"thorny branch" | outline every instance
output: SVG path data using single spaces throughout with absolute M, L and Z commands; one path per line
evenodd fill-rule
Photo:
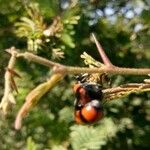
M 150 68 L 125 68 L 114 66 L 109 59 L 102 48 L 100 44 L 97 40 L 94 34 L 92 34 L 92 35 L 104 64 L 102 64 L 100 68 L 94 67 L 90 68 L 86 67 L 76 67 L 63 65 L 46 59 L 28 52 L 22 53 L 18 52 L 15 48 L 10 48 L 10 49 L 6 51 L 11 54 L 11 58 L 9 62 L 8 67 L 10 69 L 14 69 L 15 62 L 17 57 L 22 57 L 30 61 L 32 61 L 43 65 L 53 69 L 53 74 L 49 80 L 41 84 L 31 91 L 26 98 L 26 100 L 19 112 L 16 118 L 15 125 L 16 130 L 21 128 L 21 120 L 38 101 L 42 96 L 54 86 L 56 85 L 58 81 L 62 80 L 63 77 L 68 74 L 72 74 L 89 73 L 94 74 L 92 73 L 97 73 L 101 74 L 105 73 L 110 74 L 114 74 L 119 75 L 117 74 L 128 75 L 146 75 L 150 74 Z M 107 101 L 123 97 L 128 95 L 131 93 L 138 93 L 148 91 L 150 91 L 150 79 L 145 79 L 143 83 L 133 83 L 122 85 L 117 87 L 109 88 L 102 90 L 102 91 L 104 95 L 104 99 Z M 12 95 L 11 82 L 11 73 L 7 71 L 6 70 L 5 77 L 5 88 L 4 95 L 1 102 L 0 106 L 5 113 L 9 110 L 5 109 L 12 105 L 12 103 L 16 103 L 15 102 L 14 98 L 9 98 L 14 96 Z
M 132 93 L 140 93 L 150 91 L 150 84 L 146 83 L 129 83 L 131 84 L 127 84 L 116 87 L 105 89 L 102 91 L 104 93 L 104 97 L 105 101 L 107 101 L 120 98 L 124 97 Z
M 112 65 L 114 66 L 109 66 L 105 65 L 100 68 L 96 68 L 81 67 L 77 67 L 67 66 L 54 62 L 41 57 L 28 52 L 22 53 L 20 53 L 16 51 L 17 54 L 16 57 L 23 57 L 29 60 L 43 65 L 52 68 L 50 67 L 54 67 L 54 70 L 53 70 L 56 74 L 56 72 L 69 74 L 73 74 L 88 73 L 100 73 L 115 74 L 120 75 L 118 74 L 127 75 L 146 75 L 150 74 L 150 68 L 127 68 L 119 67 Z
M 7 50 L 7 52 L 11 51 L 11 57 L 8 64 L 8 69 L 6 69 L 5 78 L 4 93 L 4 95 L 2 99 L 0 105 L 0 107 L 3 111 L 5 115 L 9 109 L 13 103 L 14 104 L 15 104 L 15 100 L 13 95 L 12 92 L 12 84 L 16 84 L 11 82 L 15 80 L 12 80 L 12 77 L 13 79 L 11 72 L 8 70 L 11 69 L 13 70 L 14 68 L 14 64 L 15 66 L 17 52 L 16 52 L 14 47 L 10 48 L 12 49 Z

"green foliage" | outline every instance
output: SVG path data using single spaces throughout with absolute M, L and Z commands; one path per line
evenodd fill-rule
M 49 44 L 53 45 L 55 43 L 51 41 L 52 36 L 55 36 L 59 38 L 64 43 L 61 47 L 65 45 L 71 47 L 69 48 L 73 48 L 76 46 L 75 45 L 71 36 L 75 34 L 75 32 L 73 29 L 75 24 L 77 24 L 80 17 L 79 15 L 75 15 L 79 12 L 78 7 L 74 9 L 71 8 L 65 11 L 64 12 L 61 16 L 62 18 L 57 17 L 54 19 L 52 24 L 47 28 L 48 24 L 44 22 L 44 19 L 40 12 L 39 6 L 38 3 L 30 3 L 25 5 L 25 9 L 27 13 L 27 17 L 22 17 L 20 18 L 20 22 L 16 22 L 15 24 L 16 28 L 16 33 L 19 37 L 23 37 L 27 38 L 27 50 L 35 51 L 42 50 L 42 46 L 43 44 L 44 48 L 50 46 Z M 56 49 L 55 47 L 52 51 Z M 56 48 L 60 50 L 62 49 L 58 48 Z
M 150 35 L 149 8 L 148 1 L 137 0 L 131 1 L 124 1 L 120 0 L 116 1 L 103 1 L 93 0 L 87 1 L 83 0 L 79 1 L 38 0 L 25 1 L 15 0 L 10 1 L 6 0 L 0 0 L 0 41 L 0 97 L 2 97 L 4 85 L 4 73 L 9 57 L 4 51 L 4 49 L 14 45 L 23 51 L 29 50 L 39 55 L 53 60 L 57 60 L 62 63 L 75 66 L 79 65 L 81 66 L 85 65 L 80 55 L 85 51 L 95 59 L 99 61 L 99 56 L 95 46 L 90 39 L 90 34 L 93 32 L 97 34 L 98 39 L 113 63 L 118 66 L 131 67 L 150 67 L 150 47 L 149 43 Z M 73 102 L 75 98 L 72 91 L 72 86 L 74 83 L 72 76 L 67 76 L 63 81 L 44 97 L 25 119 L 23 123 L 23 128 L 18 132 L 14 130 L 13 123 L 18 110 L 22 104 L 28 92 L 40 83 L 45 81 L 51 75 L 51 70 L 39 65 L 19 59 L 17 62 L 16 69 L 22 77 L 21 79 L 16 79 L 19 93 L 16 97 L 17 101 L 16 107 L 12 111 L 7 118 L 1 116 L 0 125 L 0 150 L 30 149 L 75 150 L 91 150 L 108 149 L 112 150 L 121 149 L 130 149 L 134 150 L 149 149 L 150 133 L 150 93 L 137 94 L 133 94 L 123 99 L 113 101 L 104 105 L 105 115 L 104 119 L 95 125 L 82 126 L 74 124 L 73 111 L 74 111 Z M 112 76 L 112 86 L 116 86 L 123 83 L 136 82 L 140 82 L 146 77 L 128 76 Z
M 42 38 L 43 31 L 45 27 L 43 22 L 43 18 L 40 14 L 39 10 L 38 6 L 39 7 L 37 3 L 31 3 L 30 5 L 26 7 L 27 15 L 28 13 L 29 18 L 27 17 L 22 17 L 20 18 L 20 22 L 16 22 L 15 25 L 18 29 L 16 30 L 16 34 L 20 37 L 25 37 L 27 38 L 28 48 L 27 48 L 28 50 L 37 51 L 38 48 L 40 48 L 40 46 L 42 43 L 41 36 Z
M 112 120 L 113 119 L 108 118 L 106 119 L 104 119 L 99 126 L 93 127 L 95 126 L 80 126 L 75 125 L 71 127 L 71 134 L 70 132 L 71 140 L 71 144 L 73 149 L 76 150 L 89 150 L 87 149 L 93 150 L 97 150 L 101 149 L 102 146 L 107 144 L 107 140 L 110 139 L 116 135 L 117 129 L 117 128 Z
M 27 143 L 27 150 L 36 150 L 37 149 L 36 145 L 30 136 L 29 138 L 28 136 Z

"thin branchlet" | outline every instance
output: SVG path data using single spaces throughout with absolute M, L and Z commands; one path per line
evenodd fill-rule
M 150 91 L 150 84 L 146 83 L 128 83 L 130 84 L 126 84 L 116 87 L 105 89 L 102 90 L 104 96 L 104 100 L 107 101 L 109 101 L 115 99 L 121 98 L 126 96 L 132 93 L 140 93 Z

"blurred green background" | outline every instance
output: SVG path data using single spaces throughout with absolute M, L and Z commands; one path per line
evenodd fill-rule
M 14 46 L 23 52 L 27 50 L 41 56 L 67 65 L 78 66 L 85 66 L 80 56 L 85 51 L 97 60 L 101 61 L 95 45 L 91 40 L 90 36 L 93 31 L 111 60 L 113 64 L 123 67 L 150 67 L 150 1 L 148 0 L 94 0 L 39 0 L 0 0 L 0 99 L 3 95 L 4 83 L 4 72 L 10 57 L 4 50 L 9 47 Z M 42 98 L 36 107 L 32 109 L 28 116 L 24 119 L 22 128 L 19 132 L 14 130 L 14 122 L 17 112 L 23 103 L 28 92 L 40 83 L 46 80 L 50 76 L 51 72 L 48 68 L 42 66 L 19 58 L 16 65 L 16 69 L 23 78 L 17 80 L 18 89 L 20 94 L 16 95 L 17 103 L 8 116 L 4 117 L 1 113 L 0 122 L 0 150 L 56 150 L 139 150 L 143 150 L 150 149 L 150 93 L 136 94 L 132 94 L 128 97 L 110 102 L 105 105 L 105 116 L 102 121 L 92 126 L 82 126 L 74 124 L 73 113 L 73 104 L 75 97 L 72 91 L 72 86 L 75 81 L 73 75 L 69 75 L 62 81 L 55 88 Z M 131 82 L 142 82 L 147 76 L 114 76 L 112 80 L 113 86 Z

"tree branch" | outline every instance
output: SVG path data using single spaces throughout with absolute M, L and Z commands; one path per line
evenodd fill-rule
M 51 67 L 55 67 L 54 70 L 54 72 L 58 72 L 60 73 L 62 72 L 68 74 L 72 74 L 89 73 L 102 73 L 124 75 L 146 75 L 150 74 L 150 68 L 126 68 L 114 66 L 105 66 L 105 65 L 100 68 L 95 67 L 91 68 L 85 67 L 79 67 L 67 66 L 51 61 L 39 56 L 33 54 L 28 52 L 22 53 L 18 53 L 20 52 L 15 51 L 17 55 L 15 56 L 18 57 L 23 57 L 28 60 L 38 63 L 51 68 Z M 12 52 L 8 52 L 11 53 L 12 55 Z

